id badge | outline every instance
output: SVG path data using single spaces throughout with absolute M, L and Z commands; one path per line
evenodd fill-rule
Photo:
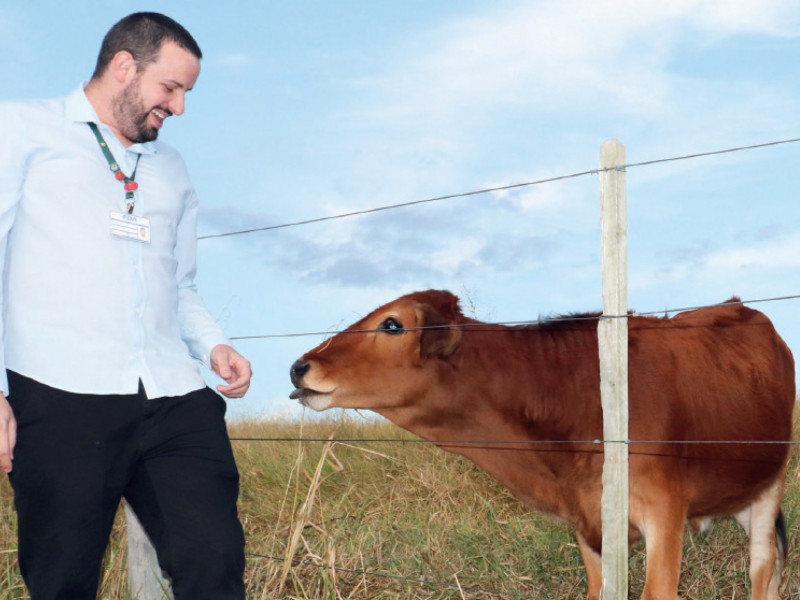
M 149 219 L 142 217 L 138 217 L 134 215 L 120 212 L 111 212 L 111 233 L 115 236 L 128 239 L 132 239 L 144 243 L 151 243 L 150 232 L 151 228 Z

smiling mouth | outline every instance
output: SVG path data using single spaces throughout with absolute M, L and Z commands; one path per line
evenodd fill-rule
M 152 109 L 151 112 L 155 117 L 157 121 L 159 126 L 163 125 L 164 120 L 172 114 L 168 111 L 164 111 L 159 109 Z

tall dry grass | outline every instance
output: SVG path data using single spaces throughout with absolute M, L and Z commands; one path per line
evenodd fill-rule
M 248 557 L 246 576 L 248 599 L 282 598 L 303 600 L 390 599 L 560 599 L 585 597 L 585 579 L 577 546 L 568 528 L 555 520 L 529 511 L 469 462 L 428 445 L 385 422 L 342 417 L 335 421 L 312 423 L 239 423 L 231 426 L 231 438 L 315 438 L 324 441 L 233 441 L 242 478 L 240 512 L 246 533 Z M 680 595 L 686 599 L 748 598 L 746 537 L 732 520 L 720 520 L 708 535 L 686 533 Z M 28 597 L 16 567 L 15 522 L 8 482 L 4 476 L 0 480 L 0 600 L 20 600 Z M 790 546 L 782 597 L 794 597 L 800 587 L 800 520 L 800 462 L 793 448 L 784 507 L 789 527 Z M 118 517 L 104 566 L 100 599 L 125 599 L 126 560 L 124 522 Z M 631 597 L 637 597 L 642 590 L 644 558 L 640 547 L 631 553 Z M 404 439 L 400 442 L 363 442 L 357 440 Z M 349 442 L 325 442 L 332 436 Z

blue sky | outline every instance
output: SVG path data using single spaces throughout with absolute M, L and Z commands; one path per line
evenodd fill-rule
M 203 70 L 182 117 L 169 120 L 161 136 L 183 152 L 201 199 L 200 236 L 274 225 L 597 169 L 601 143 L 610 137 L 621 140 L 632 163 L 800 137 L 800 4 L 789 0 L 678 0 L 673 2 L 618 0 L 456 0 L 387 2 L 345 1 L 174 2 L 0 0 L 0 99 L 61 96 L 90 76 L 102 36 L 116 20 L 135 10 L 157 10 L 176 18 L 194 34 L 204 51 Z M 414 289 L 447 288 L 462 296 L 467 312 L 485 321 L 515 321 L 601 308 L 599 177 L 590 176 L 295 227 L 200 241 L 198 284 L 212 313 L 233 337 L 337 330 L 382 303 Z M 800 143 L 628 169 L 630 307 L 649 311 L 719 302 L 735 294 L 747 300 L 800 294 Z M 228 403 L 231 417 L 300 413 L 289 397 L 289 364 L 321 340 L 318 336 L 236 341 L 255 366 L 254 384 L 246 399 Z M 768 314 L 795 353 L 800 353 L 799 300 L 754 305 Z

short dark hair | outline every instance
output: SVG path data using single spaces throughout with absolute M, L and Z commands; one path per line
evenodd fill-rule
M 163 42 L 172 41 L 198 58 L 202 59 L 202 53 L 196 41 L 186 29 L 171 18 L 157 12 L 137 12 L 123 18 L 110 29 L 103 40 L 92 79 L 102 76 L 114 56 L 121 51 L 127 51 L 132 54 L 139 72 L 158 59 Z

